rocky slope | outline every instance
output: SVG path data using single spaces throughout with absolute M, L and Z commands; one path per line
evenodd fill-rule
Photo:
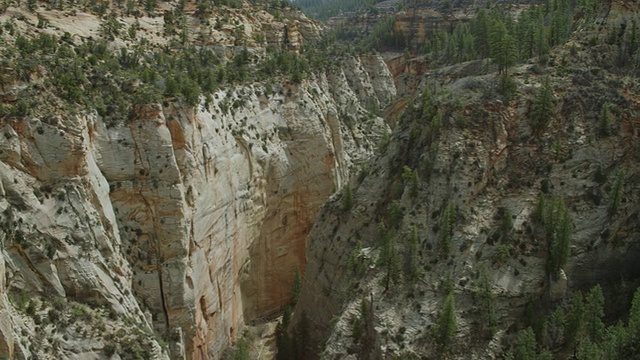
M 607 313 L 613 320 L 625 311 L 640 276 L 638 239 L 639 189 L 638 185 L 640 152 L 638 100 L 639 83 L 632 66 L 612 66 L 619 44 L 605 38 L 622 23 L 638 17 L 638 9 L 626 1 L 606 5 L 596 22 L 599 26 L 581 30 L 570 43 L 552 50 L 548 64 L 540 65 L 536 59 L 509 70 L 518 88 L 513 99 L 505 99 L 497 92 L 499 79 L 487 62 L 474 62 L 438 69 L 419 77 L 422 95 L 409 99 L 388 143 L 348 192 L 334 196 L 324 205 L 307 241 L 308 263 L 301 295 L 295 310 L 293 329 L 308 320 L 309 332 L 308 351 L 323 359 L 442 358 L 502 358 L 517 330 L 532 324 L 526 308 L 540 311 L 533 316 L 544 320 L 546 309 L 565 306 L 572 294 L 598 284 L 605 288 Z M 553 251 L 536 215 L 541 199 L 563 199 L 570 218 L 570 256 L 558 274 L 549 274 L 548 267 Z M 446 356 L 442 353 L 434 332 L 448 292 L 455 298 L 456 330 Z M 535 121 L 532 110 L 548 78 L 552 94 L 550 122 L 541 125 Z M 490 299 L 497 328 L 489 329 L 486 299 Z M 566 340 L 560 335 L 551 340 L 558 350 Z M 558 359 L 568 355 L 559 351 Z
M 59 106 L 51 113 L 5 114 L 0 141 L 1 284 L 0 355 L 18 359 L 76 358 L 217 359 L 242 335 L 244 326 L 278 314 L 291 297 L 290 286 L 295 266 L 305 269 L 305 238 L 316 218 L 318 207 L 349 180 L 354 168 L 368 159 L 388 125 L 368 110 L 386 104 L 396 94 L 392 79 L 380 57 L 346 58 L 341 69 L 319 71 L 297 84 L 278 77 L 270 82 L 225 86 L 192 107 L 178 100 L 135 104 L 125 122 L 110 122 L 91 108 L 69 111 L 55 94 L 47 93 Z M 150 12 L 135 11 L 130 16 L 114 3 L 116 21 L 123 26 L 139 23 L 137 33 L 105 32 L 105 20 L 83 9 L 39 4 L 33 11 L 11 4 L 0 17 L 5 26 L 3 41 L 8 44 L 43 33 L 73 39 L 71 45 L 78 46 L 92 37 L 113 36 L 109 52 L 133 46 L 143 37 L 154 46 L 164 46 L 171 42 L 159 34 L 166 30 L 167 13 L 175 4 L 163 3 Z M 188 40 L 212 49 L 225 61 L 245 48 L 260 58 L 267 44 L 295 51 L 319 33 L 316 26 L 299 13 L 285 9 L 272 12 L 242 2 L 243 9 L 221 6 L 209 13 L 209 23 L 187 16 Z M 47 79 L 46 70 L 25 77 L 4 68 L 0 98 L 5 106 L 15 108 Z M 196 4 L 186 3 L 185 14 L 192 15 Z

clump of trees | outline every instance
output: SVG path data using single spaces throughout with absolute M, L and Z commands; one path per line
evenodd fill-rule
M 515 18 L 499 7 L 494 7 L 488 10 L 480 9 L 470 23 L 460 23 L 451 30 L 442 30 L 431 36 L 425 45 L 424 52 L 436 63 L 447 64 L 491 57 L 497 65 L 499 72 L 505 73 L 507 69 L 518 61 L 523 61 L 536 56 L 544 58 L 552 47 L 566 42 L 577 27 L 587 23 L 595 13 L 597 0 L 558 0 L 531 7 L 523 11 Z
M 631 358 L 640 351 L 640 288 L 636 289 L 627 318 L 626 322 L 620 321 L 615 324 L 607 326 L 605 322 L 605 315 L 604 311 L 605 299 L 602 288 L 597 284 L 584 294 L 580 292 L 576 293 L 566 306 L 559 306 L 546 318 L 538 312 L 530 316 L 540 320 L 535 324 L 518 333 L 512 346 L 505 356 L 506 359 L 529 359 L 533 360 L 552 359 L 550 350 L 560 349 L 564 347 L 571 351 L 576 359 L 624 359 Z
M 297 0 L 293 3 L 309 16 L 324 20 L 341 14 L 368 10 L 375 11 L 374 5 L 383 1 L 384 0 L 336 0 L 332 1 L 314 0 Z
M 158 49 L 150 45 L 144 38 L 129 49 L 122 48 L 112 52 L 106 40 L 89 39 L 80 45 L 74 46 L 67 33 L 61 38 L 54 35 L 43 34 L 30 38 L 18 34 L 13 45 L 7 45 L 3 52 L 7 65 L 15 69 L 23 80 L 28 82 L 32 73 L 41 67 L 49 76 L 48 81 L 58 95 L 76 109 L 94 109 L 111 125 L 124 121 L 135 104 L 158 102 L 169 97 L 190 105 L 198 105 L 203 95 L 207 97 L 220 88 L 226 86 L 281 77 L 290 79 L 295 82 L 300 82 L 312 71 L 306 56 L 270 47 L 264 60 L 258 63 L 245 46 L 232 60 L 224 64 L 212 50 L 177 41 Z M 111 15 L 104 19 L 101 29 L 107 40 L 121 35 L 121 24 Z M 22 114 L 12 109 L 0 109 L 2 115 L 16 116 Z M 40 111 L 37 106 L 30 106 L 30 111 Z M 180 24 L 176 17 L 170 24 Z

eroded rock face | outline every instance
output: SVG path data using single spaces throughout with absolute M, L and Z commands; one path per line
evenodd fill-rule
M 370 156 L 387 125 L 369 111 L 368 104 L 383 105 L 396 95 L 390 75 L 381 58 L 347 59 L 347 67 L 330 74 L 321 74 L 300 84 L 280 84 L 271 95 L 260 84 L 215 92 L 212 103 L 191 108 L 172 103 L 139 105 L 126 123 L 108 128 L 97 114 L 61 115 L 54 124 L 30 117 L 3 125 L 0 143 L 2 210 L 5 276 L 13 293 L 55 294 L 67 302 L 115 313 L 106 326 L 117 330 L 120 319 L 134 319 L 137 328 L 147 329 L 150 354 L 156 358 L 167 357 L 153 337 L 152 328 L 171 335 L 172 358 L 204 359 L 219 358 L 248 322 L 258 322 L 279 312 L 291 297 L 290 287 L 295 266 L 306 267 L 304 240 L 315 219 L 320 204 L 349 180 L 354 168 Z M 31 317 L 19 314 L 5 296 L 0 314 L 0 350 L 29 358 L 34 348 L 21 342 L 20 330 L 35 333 Z M 100 351 L 108 341 L 102 333 L 88 351 Z M 357 85 L 349 85 L 348 77 L 358 75 Z M 101 319 L 105 315 L 95 310 L 94 318 Z

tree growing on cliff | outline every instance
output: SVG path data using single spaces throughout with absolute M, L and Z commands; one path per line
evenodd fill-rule
M 353 196 L 352 189 L 350 183 L 348 183 L 345 187 L 343 195 L 341 200 L 342 202 L 342 210 L 345 212 L 349 211 L 353 205 Z
M 476 294 L 480 311 L 481 319 L 481 327 L 492 335 L 494 334 L 497 329 L 498 321 L 495 300 L 495 296 L 492 291 L 492 283 L 493 281 L 490 277 L 488 271 L 482 264 L 479 270 L 478 289 L 477 294 Z
M 296 266 L 293 277 L 292 287 L 291 288 L 293 299 L 293 304 L 295 305 L 298 301 L 299 296 L 302 284 L 301 283 L 302 280 L 300 271 L 298 266 Z
M 640 287 L 635 291 L 634 295 L 629 313 L 628 322 L 628 343 L 630 348 L 637 353 L 640 352 Z
M 247 347 L 247 343 L 246 339 L 243 337 L 236 342 L 234 352 L 233 360 L 249 360 L 250 358 L 249 352 Z
M 553 359 L 552 354 L 546 349 L 544 349 L 539 352 L 537 350 L 537 343 L 535 334 L 531 327 L 528 328 L 520 332 L 515 340 L 513 348 L 506 354 L 505 358 L 508 360 L 549 360 Z
M 435 338 L 437 343 L 443 351 L 447 350 L 453 341 L 456 333 L 456 319 L 454 297 L 453 292 L 449 292 L 443 304 L 443 306 L 438 318 L 435 330 Z
M 381 243 L 380 246 L 380 253 L 377 264 L 382 267 L 385 272 L 385 275 L 383 279 L 383 284 L 385 288 L 385 292 L 389 290 L 391 284 L 398 282 L 399 270 L 399 260 L 395 245 L 395 235 L 393 230 L 385 227 L 384 223 L 380 223 L 379 230 L 379 235 Z
M 442 250 L 447 254 L 450 252 L 451 244 L 451 240 L 453 233 L 453 227 L 456 220 L 456 210 L 453 204 L 449 203 L 445 208 L 441 219 L 440 226 L 440 245 Z
M 408 244 L 405 246 L 404 261 L 404 267 L 405 277 L 407 281 L 412 286 L 416 279 L 420 276 L 420 272 L 418 268 L 418 254 L 419 250 L 418 241 L 418 234 L 416 226 L 412 226 L 411 231 L 409 235 L 407 240 Z
M 294 335 L 292 343 L 293 345 L 293 359 L 306 359 L 311 350 L 309 347 L 310 325 L 309 319 L 304 312 L 301 315 L 300 319 L 294 328 L 293 333 Z
M 360 307 L 360 315 L 357 321 L 357 325 L 356 333 L 354 333 L 354 341 L 358 346 L 357 354 L 359 359 L 369 359 L 374 352 L 378 345 L 377 333 L 375 329 L 376 321 L 373 303 L 373 296 L 371 295 L 368 299 L 365 295 L 361 300 Z
M 600 286 L 596 284 L 589 292 L 585 298 L 584 319 L 585 332 L 590 341 L 596 343 L 600 343 L 603 341 L 605 334 L 605 326 L 602 320 L 604 317 L 604 296 Z
M 287 330 L 289 326 L 291 319 L 291 310 L 289 306 L 285 307 L 285 308 L 282 320 L 276 325 L 275 333 L 276 337 L 276 347 L 277 349 L 276 360 L 293 360 L 294 350 L 292 340 Z
M 624 172 L 621 170 L 617 172 L 616 179 L 612 188 L 610 197 L 611 197 L 609 208 L 609 214 L 614 215 L 618 211 L 622 198 L 623 189 L 624 185 Z
M 551 119 L 553 112 L 554 101 L 553 100 L 553 91 L 549 82 L 549 77 L 545 78 L 545 79 L 541 89 L 531 106 L 529 113 L 529 117 L 533 122 L 532 127 L 538 134 L 543 132 L 546 128 Z

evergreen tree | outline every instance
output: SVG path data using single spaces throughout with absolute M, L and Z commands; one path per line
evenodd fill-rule
M 509 67 L 513 66 L 515 64 L 516 56 L 516 48 L 514 39 L 507 31 L 505 24 L 499 21 L 493 21 L 489 27 L 489 42 L 490 54 L 494 61 L 498 66 L 498 70 L 500 74 L 507 73 Z
M 621 169 L 616 175 L 616 179 L 612 188 L 610 197 L 611 199 L 609 207 L 609 212 L 612 216 L 618 211 L 622 198 L 624 183 L 624 173 Z
M 453 292 L 449 292 L 443 304 L 443 307 L 437 320 L 435 337 L 437 342 L 443 350 L 447 350 L 453 341 L 456 333 L 456 319 L 454 297 Z
M 233 360 L 249 360 L 249 351 L 248 351 L 246 339 L 243 337 L 236 342 L 234 352 Z
M 547 264 L 547 272 L 550 276 L 555 277 L 566 263 L 570 255 L 571 247 L 572 225 L 572 221 L 562 198 L 558 196 L 554 196 L 548 200 L 541 196 L 536 210 L 536 216 L 542 227 L 547 240 L 548 251 Z
M 531 327 L 529 327 L 519 333 L 516 339 L 514 347 L 511 351 L 510 357 L 507 358 L 521 360 L 536 360 L 537 356 L 536 351 L 537 344 L 536 340 L 535 335 Z
M 543 85 L 532 105 L 529 111 L 529 116 L 533 122 L 532 126 L 537 133 L 540 133 L 544 131 L 550 121 L 553 114 L 554 98 L 553 91 L 549 82 L 548 76 L 544 81 Z
M 633 298 L 631 308 L 629 313 L 628 322 L 628 331 L 630 342 L 632 345 L 633 349 L 640 351 L 640 286 L 635 292 Z
M 566 322 L 567 338 L 569 342 L 573 344 L 575 349 L 580 342 L 583 337 L 584 333 L 584 319 L 585 307 L 582 294 L 578 292 L 572 299 L 569 307 L 569 311 Z
M 379 345 L 375 328 L 376 324 L 373 302 L 373 296 L 371 295 L 368 300 L 365 296 L 361 299 L 360 309 L 362 328 L 362 334 L 360 338 L 357 356 L 358 359 L 372 359 L 372 354 L 374 354 Z
M 510 360 L 552 360 L 553 356 L 548 350 L 544 349 L 538 353 L 537 348 L 537 343 L 535 334 L 531 327 L 529 327 L 519 333 L 511 350 L 506 354 L 505 359 Z
M 475 18 L 471 22 L 471 30 L 474 35 L 474 46 L 475 50 L 480 58 L 483 59 L 490 56 L 489 33 L 489 26 L 491 19 L 487 14 L 484 9 L 480 9 L 477 14 Z
M 412 226 L 410 233 L 408 237 L 408 246 L 405 247 L 405 263 L 404 267 L 405 273 L 405 277 L 411 285 L 419 276 L 418 263 L 418 233 L 416 227 Z
M 342 198 L 342 210 L 345 212 L 349 211 L 353 205 L 353 198 L 352 189 L 350 183 L 347 183 L 345 187 L 344 192 Z
M 282 320 L 277 324 L 275 332 L 276 336 L 276 345 L 277 349 L 276 360 L 294 360 L 294 348 L 292 340 L 288 333 L 288 329 L 291 319 L 291 310 L 289 306 L 286 306 L 284 312 Z
M 393 231 L 387 229 L 382 222 L 379 227 L 379 234 L 381 242 L 380 254 L 378 260 L 378 265 L 383 267 L 385 274 L 383 281 L 385 287 L 385 291 L 389 290 L 391 284 L 397 282 L 399 273 L 399 261 L 397 252 L 395 246 L 395 235 Z
M 417 172 L 405 165 L 403 168 L 402 178 L 405 184 L 409 184 L 409 193 L 411 197 L 415 198 L 418 194 L 418 179 Z
M 451 244 L 451 240 L 453 233 L 453 228 L 456 218 L 456 210 L 453 204 L 448 204 L 445 208 L 441 219 L 440 226 L 440 245 L 443 251 L 447 254 L 450 252 Z
M 596 344 L 601 343 L 604 338 L 605 332 L 605 327 L 602 321 L 604 314 L 604 297 L 600 286 L 596 284 L 589 292 L 585 298 L 584 324 L 587 337 L 592 342 Z
M 579 344 L 577 352 L 577 359 L 584 360 L 600 360 L 604 358 L 602 351 L 600 348 L 598 343 L 594 342 L 588 337 Z
M 478 305 L 481 313 L 481 325 L 484 330 L 488 330 L 493 335 L 497 328 L 498 323 L 497 320 L 497 314 L 495 302 L 495 296 L 492 290 L 492 279 L 490 279 L 487 269 L 482 265 L 479 270 L 479 279 L 477 296 L 479 301 Z
M 600 136 L 603 137 L 607 137 L 611 135 L 611 121 L 609 109 L 609 105 L 605 104 L 604 106 L 603 104 L 600 114 L 600 122 L 598 131 Z
M 295 335 L 292 342 L 293 344 L 294 359 L 306 359 L 310 349 L 308 349 L 309 343 L 310 329 L 310 325 L 309 320 L 306 314 L 302 313 L 299 321 L 295 327 L 294 335 Z
M 295 305 L 298 301 L 302 284 L 301 283 L 302 280 L 301 277 L 300 271 L 298 266 L 296 266 L 294 273 L 292 285 L 291 289 L 293 298 L 293 304 Z

